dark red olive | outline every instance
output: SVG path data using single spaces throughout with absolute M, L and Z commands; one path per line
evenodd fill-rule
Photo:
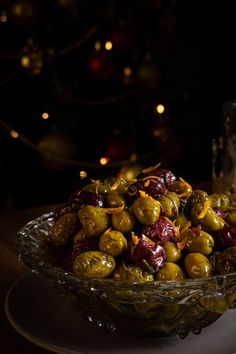
M 167 191 L 167 189 L 162 179 L 158 179 L 148 178 L 149 179 L 139 180 L 131 184 L 128 189 L 126 193 L 126 196 L 130 203 L 131 205 L 140 195 L 139 191 L 143 191 L 150 196 L 155 199 L 158 199 L 159 196 L 163 194 Z
M 73 247 L 73 251 L 72 254 L 74 260 L 79 254 L 80 254 L 87 251 L 94 251 L 99 250 L 99 238 L 97 237 L 92 237 L 84 236 L 82 239 L 77 241 Z
M 54 212 L 55 220 L 56 221 L 63 215 L 67 213 L 69 213 L 73 211 L 71 204 L 70 205 L 67 201 L 67 203 L 64 203 L 55 208 Z
M 144 236 L 142 236 L 139 238 L 135 235 L 136 241 L 131 243 L 131 247 L 130 254 L 131 258 L 135 265 L 142 267 L 142 268 L 147 270 L 148 266 L 154 272 L 158 271 L 161 267 L 163 267 L 165 259 L 165 252 L 164 248 L 160 245 L 150 240 Z
M 225 226 L 222 230 L 220 230 L 213 235 L 217 247 L 222 250 L 223 249 L 225 249 L 229 247 L 236 246 L 236 227 Z
M 220 208 L 218 207 L 213 207 L 213 209 L 216 213 L 216 214 L 224 219 L 225 217 L 224 211 Z
M 69 199 L 69 203 L 71 204 L 73 210 L 77 211 L 84 206 L 89 205 L 95 206 L 98 207 L 103 207 L 104 203 L 104 197 L 101 195 L 87 191 L 76 191 L 71 195 Z
M 88 205 L 92 205 L 98 207 L 103 207 L 104 205 L 104 197 L 101 195 L 87 191 L 80 191 L 80 190 L 72 193 L 69 198 L 67 202 L 60 205 L 54 210 L 55 218 L 55 220 L 57 220 L 63 215 L 70 212 L 76 212 L 81 208 L 84 206 Z
M 165 217 L 160 217 L 157 221 L 150 225 L 147 225 L 142 228 L 142 234 L 155 241 L 161 243 L 159 244 L 164 244 L 169 241 L 170 241 L 175 237 L 176 233 L 175 227 L 172 222 Z
M 146 177 L 149 176 L 155 176 L 160 178 L 163 182 L 166 188 L 169 189 L 170 186 L 175 182 L 176 178 L 176 176 L 169 170 L 162 168 L 158 167 L 150 171 L 146 172 L 145 171 L 140 173 L 137 177 L 137 179 L 141 179 Z

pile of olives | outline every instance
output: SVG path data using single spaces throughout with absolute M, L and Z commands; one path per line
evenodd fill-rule
M 209 194 L 203 190 L 193 190 L 192 186 L 182 178 L 175 175 L 169 170 L 163 168 L 159 165 L 145 169 L 133 180 L 129 180 L 120 175 L 101 181 L 91 181 L 79 190 L 73 193 L 66 202 L 54 210 L 55 221 L 50 230 L 49 236 L 42 241 L 41 252 L 45 252 L 54 259 L 55 265 L 67 271 L 72 272 L 82 278 L 109 278 L 121 281 L 132 281 L 143 282 L 157 280 L 175 280 L 179 281 L 191 278 L 203 278 L 218 274 L 223 274 L 236 271 L 236 209 L 230 205 L 229 197 L 224 194 Z

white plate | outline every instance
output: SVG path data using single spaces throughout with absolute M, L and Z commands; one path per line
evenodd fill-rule
M 105 354 L 115 354 L 119 353 L 126 354 L 195 354 L 236 354 L 236 337 L 235 332 L 236 314 L 236 310 L 228 310 L 223 316 L 210 326 L 202 330 L 200 335 L 191 334 L 183 340 L 175 337 L 153 338 L 138 337 L 119 334 L 105 334 L 102 329 L 95 328 L 84 320 L 79 318 L 73 310 L 64 302 L 56 291 L 52 287 L 48 280 L 39 275 L 30 272 L 24 274 L 20 279 L 15 282 L 8 292 L 5 303 L 5 309 L 7 317 L 9 321 L 16 331 L 33 343 L 55 353 L 66 354 Z

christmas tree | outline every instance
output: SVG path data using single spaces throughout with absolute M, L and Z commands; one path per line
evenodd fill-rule
M 48 1 L 24 0 L 2 1 L 0 3 L 0 29 L 1 33 L 0 70 L 1 107 L 0 136 L 0 164 L 2 172 L 3 190 L 1 198 L 2 206 L 27 206 L 58 202 L 64 199 L 87 178 L 98 178 L 117 173 L 122 169 L 128 175 L 133 177 L 145 166 L 159 162 L 190 178 L 201 179 L 199 168 L 195 169 L 197 159 L 201 156 L 201 163 L 207 179 L 210 175 L 210 145 L 209 130 L 199 129 L 209 112 L 220 118 L 219 104 L 212 107 L 211 102 L 215 103 L 214 91 L 207 95 L 205 89 L 200 106 L 198 89 L 205 86 L 197 76 L 198 71 L 206 67 L 199 60 L 188 55 L 195 48 L 194 36 L 198 32 L 202 39 L 206 32 L 193 26 L 190 19 L 201 18 L 200 6 L 193 15 L 187 2 L 171 0 L 126 1 L 108 0 L 93 1 L 79 0 L 54 0 Z M 218 130 L 217 123 L 211 131 L 212 136 Z M 217 103 L 223 98 L 218 92 Z M 205 50 L 204 41 L 199 53 Z M 203 25 L 210 19 L 206 17 Z M 198 63 L 199 67 L 190 67 Z

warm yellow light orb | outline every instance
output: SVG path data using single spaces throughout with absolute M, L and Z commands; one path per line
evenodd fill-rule
M 111 41 L 107 41 L 105 44 L 105 49 L 109 51 L 110 50 L 112 49 L 113 45 Z
M 87 172 L 83 170 L 81 170 L 79 174 L 81 179 L 83 179 L 87 177 Z
M 124 75 L 126 78 L 130 78 L 130 77 L 132 73 L 132 69 L 129 67 L 125 67 L 124 70 Z
M 95 50 L 97 51 L 101 50 L 101 42 L 100 41 L 96 41 L 94 45 Z
M 109 162 L 109 158 L 107 157 L 101 157 L 100 159 L 100 163 L 101 165 L 105 165 Z
M 45 120 L 47 120 L 49 118 L 49 114 L 46 112 L 45 112 L 42 114 L 42 118 Z
M 164 113 L 165 109 L 164 105 L 160 104 L 159 103 L 156 107 L 156 109 L 157 113 L 162 114 Z
M 18 138 L 19 136 L 18 132 L 14 130 L 10 130 L 10 136 L 13 138 Z
M 28 55 L 25 55 L 21 57 L 21 65 L 25 68 L 29 68 L 30 64 L 30 59 Z

